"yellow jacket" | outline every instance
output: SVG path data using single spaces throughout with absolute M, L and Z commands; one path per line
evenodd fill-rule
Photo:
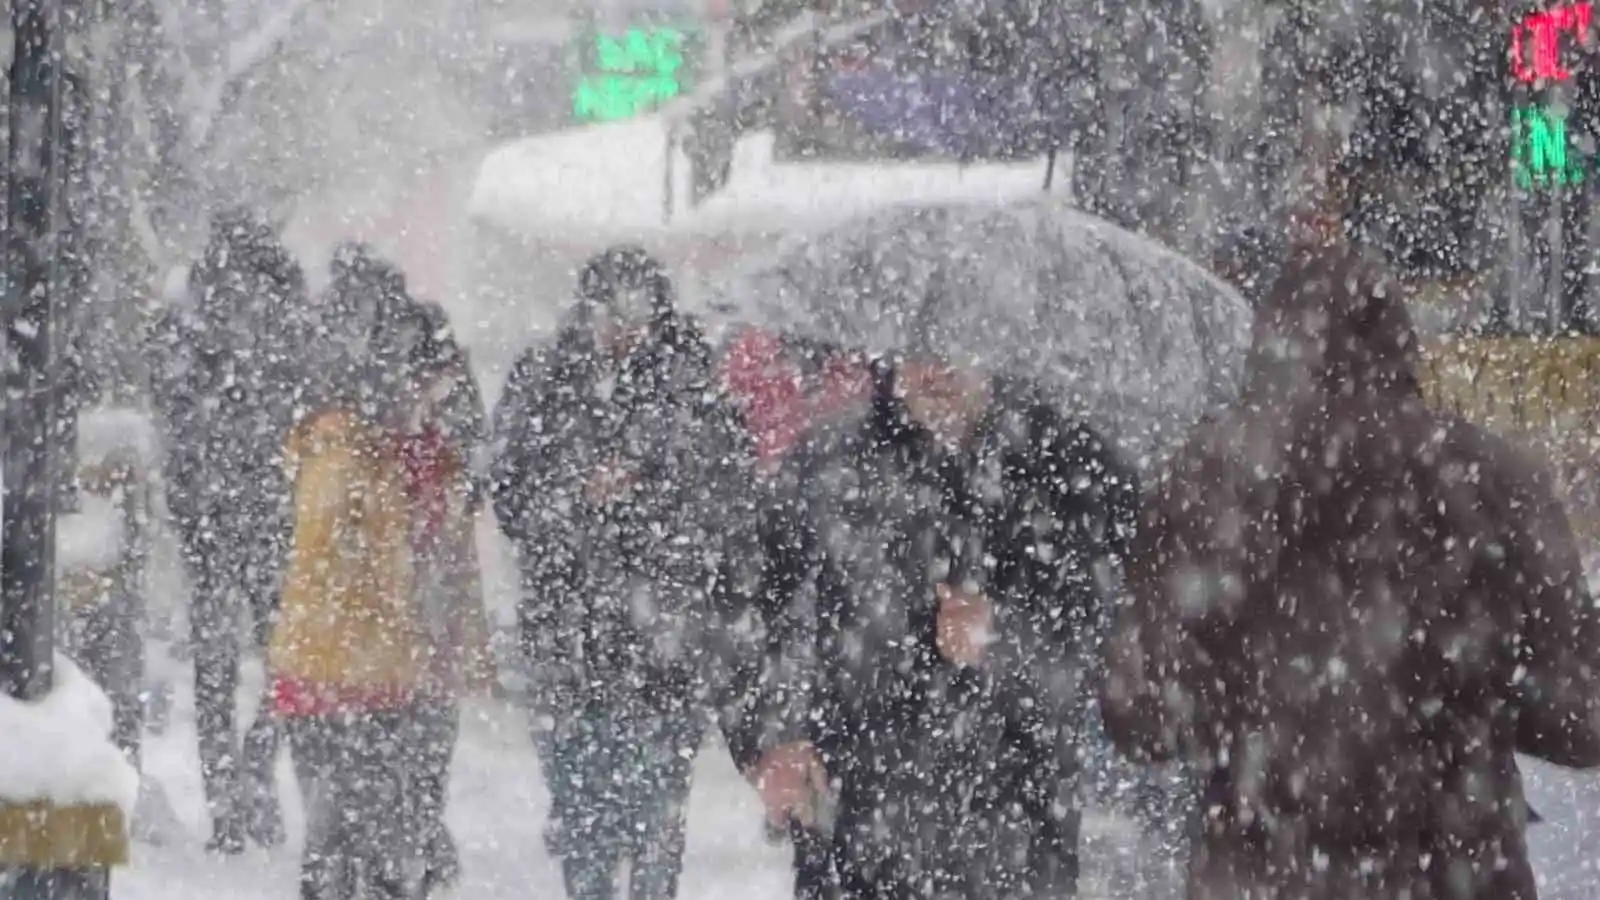
M 281 681 L 376 692 L 407 692 L 419 685 L 428 648 L 412 606 L 413 575 L 408 542 L 408 510 L 400 468 L 390 454 L 382 431 L 365 423 L 349 411 L 334 409 L 313 414 L 291 431 L 285 454 L 293 488 L 293 538 L 282 591 L 280 612 L 268 650 L 274 676 Z

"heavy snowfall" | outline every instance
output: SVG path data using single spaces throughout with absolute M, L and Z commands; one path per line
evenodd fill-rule
M 1330 0 L 10 0 L 6 88 L 5 396 L 0 556 L 0 896 L 31 900 L 605 898 L 1383 900 L 1584 900 L 1600 896 L 1600 311 L 1595 310 L 1600 69 L 1589 1 Z

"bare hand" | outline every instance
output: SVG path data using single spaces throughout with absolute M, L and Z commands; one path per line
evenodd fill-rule
M 936 625 L 936 642 L 940 655 L 947 661 L 960 666 L 976 667 L 982 664 L 992 631 L 993 617 L 992 604 L 985 596 L 965 591 L 947 584 L 940 584 L 935 587 L 938 606 Z
M 815 825 L 817 812 L 815 801 L 816 795 L 828 790 L 827 777 L 816 749 L 809 742 L 795 742 L 775 747 L 765 753 L 751 774 L 751 778 L 761 798 L 770 825 L 784 829 L 791 818 L 807 828 Z

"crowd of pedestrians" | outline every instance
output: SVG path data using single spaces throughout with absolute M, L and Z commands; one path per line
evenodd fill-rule
M 1416 344 L 1397 292 L 1348 251 L 1301 247 L 1259 297 L 1246 389 L 1235 406 L 1204 420 L 1148 488 L 1115 444 L 1021 374 L 953 355 L 935 328 L 895 352 L 872 354 L 750 328 L 721 348 L 678 306 L 668 272 L 639 248 L 611 248 L 585 264 L 561 327 L 517 358 L 491 417 L 443 311 L 409 295 L 402 273 L 364 246 L 341 247 L 319 298 L 266 225 L 236 214 L 220 217 L 184 304 L 159 323 L 157 396 L 167 429 L 169 497 L 190 568 L 200 755 L 217 852 L 284 840 L 270 762 L 286 745 L 308 813 L 300 888 L 304 898 L 425 897 L 457 880 L 461 863 L 443 817 L 461 699 L 496 683 L 473 525 L 487 506 L 517 552 L 519 645 L 532 674 L 533 744 L 552 797 L 547 849 L 561 861 L 567 897 L 663 900 L 677 895 L 693 760 L 714 726 L 762 801 L 772 834 L 792 841 L 797 898 L 1074 897 L 1078 888 L 1085 711 L 1098 709 L 1116 746 L 1137 762 L 1178 762 L 1196 786 L 1189 888 L 1194 898 L 1533 898 L 1516 752 L 1577 766 L 1600 765 L 1600 623 L 1565 519 L 1542 470 L 1484 433 L 1424 407 L 1411 361 Z M 241 602 L 270 673 L 261 713 L 242 733 L 235 714 Z

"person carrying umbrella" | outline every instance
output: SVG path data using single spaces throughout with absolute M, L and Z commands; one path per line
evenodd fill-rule
M 1110 592 L 1137 508 L 1136 477 L 1091 427 L 1062 418 L 1027 381 L 984 373 L 977 359 L 955 359 L 948 342 L 927 339 L 876 362 L 871 409 L 805 437 L 786 469 L 785 508 L 769 518 L 769 568 L 755 606 L 768 629 L 782 629 L 790 646 L 761 672 L 732 744 L 775 826 L 794 822 L 830 834 L 839 892 L 851 898 L 1064 896 L 1076 892 L 1078 836 L 1075 764 L 1089 637 Z
M 522 642 L 537 683 L 536 735 L 553 799 L 551 851 L 561 859 L 569 898 L 611 898 L 619 871 L 628 870 L 630 897 L 666 899 L 675 896 L 684 843 L 684 815 L 693 758 L 705 729 L 703 657 L 713 592 L 720 590 L 724 536 L 741 530 L 738 480 L 749 457 L 735 416 L 717 394 L 711 352 L 695 323 L 674 309 L 671 285 L 659 264 L 638 248 L 620 247 L 595 256 L 580 273 L 578 307 L 553 346 L 534 347 L 517 362 L 494 414 L 499 449 L 492 470 L 492 497 L 499 522 L 518 552 L 525 587 L 519 613 Z

